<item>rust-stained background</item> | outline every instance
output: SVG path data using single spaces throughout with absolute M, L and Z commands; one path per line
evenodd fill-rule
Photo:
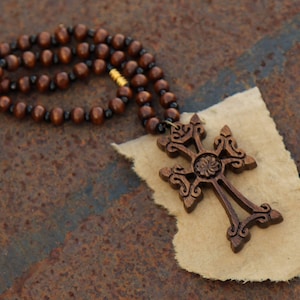
M 176 231 L 175 220 L 162 208 L 155 206 L 151 198 L 151 190 L 131 171 L 131 164 L 111 149 L 110 142 L 121 143 L 145 134 L 136 116 L 136 107 L 132 103 L 124 116 L 109 121 L 103 127 L 65 125 L 59 129 L 48 124 L 37 125 L 30 120 L 18 121 L 6 115 L 0 115 L 0 191 L 0 299 L 255 299 L 300 299 L 300 279 L 295 279 L 288 283 L 246 283 L 210 281 L 180 269 L 175 261 L 172 239 Z M 182 110 L 191 111 L 202 109 L 218 102 L 227 96 L 257 85 L 263 96 L 288 149 L 300 170 L 300 116 L 300 2 L 291 0 L 255 1 L 193 0 L 159 1 L 119 0 L 93 1 L 87 0 L 65 1 L 34 1 L 0 0 L 0 41 L 12 41 L 22 33 L 31 34 L 46 30 L 53 31 L 58 24 L 72 25 L 83 22 L 91 27 L 103 26 L 113 34 L 121 32 L 142 41 L 145 47 L 156 55 L 158 64 L 164 69 L 173 91 L 177 94 Z M 111 98 L 116 88 L 108 81 L 93 78 L 88 82 L 77 84 L 69 90 L 51 97 L 32 94 L 27 101 L 43 101 L 51 106 L 59 103 L 66 108 L 81 104 L 92 105 L 100 98 Z

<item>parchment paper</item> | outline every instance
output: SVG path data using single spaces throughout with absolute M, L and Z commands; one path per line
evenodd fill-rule
M 222 206 L 212 190 L 204 189 L 204 198 L 190 215 L 186 213 L 178 196 L 178 190 L 173 190 L 167 182 L 162 181 L 158 175 L 159 171 L 162 167 L 172 167 L 176 162 L 183 163 L 181 159 L 171 159 L 157 147 L 156 142 L 157 137 L 147 135 L 120 145 L 113 145 L 116 150 L 134 162 L 134 170 L 149 186 L 154 192 L 153 196 L 155 203 L 161 205 L 177 218 L 178 231 L 173 240 L 176 254 L 176 259 L 181 267 L 191 272 L 197 273 L 206 278 L 224 280 L 255 281 L 271 280 L 276 281 L 286 281 L 300 274 L 300 182 L 296 167 L 284 145 L 281 137 L 278 133 L 258 89 L 254 88 L 228 98 L 221 103 L 199 113 L 200 118 L 205 121 L 205 127 L 207 134 L 204 144 L 207 149 L 212 149 L 214 137 L 218 135 L 221 128 L 226 124 L 230 127 L 239 147 L 256 159 L 258 167 L 253 170 L 247 171 L 237 175 L 229 172 L 227 176 L 236 187 L 250 200 L 259 205 L 266 202 L 283 215 L 284 222 L 262 229 L 256 226 L 251 228 L 251 239 L 238 254 L 233 253 L 226 237 L 226 231 L 230 224 L 227 216 Z M 193 114 L 183 113 L 180 121 L 187 124 Z M 244 212 L 240 211 L 239 217 L 246 216 Z

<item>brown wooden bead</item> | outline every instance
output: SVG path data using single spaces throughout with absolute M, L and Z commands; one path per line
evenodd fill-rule
M 85 113 L 83 108 L 79 107 L 75 107 L 71 112 L 71 117 L 72 121 L 76 124 L 79 124 L 83 122 L 84 121 Z
M 126 57 L 125 53 L 122 51 L 118 51 L 120 50 L 116 51 L 111 55 L 111 64 L 116 67 L 120 66 L 124 61 L 125 61 Z
M 23 76 L 25 77 L 21 77 L 18 81 L 18 85 L 19 89 L 22 93 L 29 93 L 31 89 L 30 78 L 27 76 Z
M 94 37 L 94 42 L 95 44 L 104 43 L 109 34 L 108 33 L 105 29 L 100 28 L 96 30 Z
M 7 93 L 9 91 L 10 87 L 10 80 L 7 78 L 3 78 L 0 82 L 0 93 Z
M 143 68 L 143 69 L 147 69 L 149 65 L 150 64 L 155 62 L 155 59 L 153 55 L 149 53 L 144 53 L 146 54 L 143 54 L 140 58 L 138 62 L 139 66 Z
M 90 118 L 92 123 L 96 125 L 101 125 L 104 121 L 104 109 L 98 106 L 97 107 L 93 107 L 90 112 Z
M 27 51 L 23 53 L 22 58 L 24 66 L 31 69 L 35 67 L 36 63 L 36 58 L 34 53 L 30 51 Z
M 116 114 L 120 114 L 124 113 L 125 109 L 125 103 L 119 98 L 118 97 L 111 99 L 109 102 L 109 108 Z
M 105 73 L 106 69 L 106 62 L 102 59 L 96 59 L 95 61 L 94 59 L 93 66 L 93 70 L 96 75 L 101 75 Z
M 134 40 L 136 41 L 132 41 L 128 48 L 128 54 L 133 57 L 134 57 L 138 56 L 143 47 L 141 43 L 141 42 Z
M 116 96 L 120 98 L 123 97 L 129 98 L 127 99 L 130 100 L 133 98 L 133 92 L 131 88 L 127 86 L 121 86 L 123 87 L 119 87 L 117 91 Z
M 125 77 L 130 78 L 136 74 L 136 70 L 138 67 L 138 63 L 135 61 L 131 60 L 126 63 L 124 68 L 123 71 L 124 76 L 127 76 Z
M 176 94 L 174 94 L 170 92 L 167 92 L 160 97 L 160 102 L 161 106 L 165 108 L 169 108 L 170 104 L 177 101 L 177 99 L 175 95 Z
M 18 48 L 23 51 L 30 49 L 31 45 L 30 38 L 28 35 L 22 35 L 18 38 L 17 42 Z
M 11 49 L 9 44 L 7 43 L 0 43 L 0 59 L 2 56 L 2 58 L 10 54 L 11 53 Z
M 52 124 L 57 125 L 62 125 L 64 121 L 64 111 L 63 109 L 59 107 L 56 107 L 52 109 L 50 113 L 50 119 L 52 123 Z
M 155 117 L 155 113 L 154 109 L 150 106 L 143 106 L 139 108 L 138 115 L 141 120 L 145 120 L 150 118 Z
M 109 47 L 108 46 L 108 45 L 102 43 L 98 45 L 97 45 L 95 49 L 95 54 L 97 58 L 106 60 L 108 58 L 110 51 Z
M 39 33 L 37 38 L 37 42 L 40 47 L 46 49 L 44 48 L 49 48 L 51 45 L 51 34 L 48 32 L 42 32 L 40 33 Z
M 6 59 L 7 64 L 7 68 L 9 71 L 13 71 L 17 70 L 20 64 L 18 57 L 15 55 L 11 54 L 7 56 Z
M 152 94 L 147 91 L 143 91 L 139 92 L 136 96 L 136 103 L 141 106 L 147 103 L 151 103 L 152 99 Z
M 90 53 L 89 52 L 89 44 L 87 43 L 81 43 L 77 45 L 77 52 L 76 52 L 79 58 L 86 59 L 88 58 Z
M 74 66 L 73 70 L 75 74 L 79 79 L 83 79 L 87 78 L 89 74 L 89 70 L 88 66 L 85 63 L 81 62 L 79 63 L 78 63 Z
M 148 133 L 152 134 L 156 134 L 157 132 L 157 127 L 160 123 L 160 121 L 157 117 L 153 117 L 149 119 L 148 119 L 146 123 L 146 129 Z
M 49 91 L 49 89 L 51 81 L 50 77 L 47 75 L 42 75 L 38 77 L 36 85 L 39 92 L 44 92 Z
M 131 81 L 131 85 L 136 88 L 143 87 L 147 86 L 148 82 L 148 80 L 146 76 L 142 74 L 138 74 L 134 76 Z
M 43 121 L 44 119 L 45 113 L 46 115 L 46 110 L 44 106 L 40 105 L 36 105 L 33 109 L 31 113 L 31 115 L 34 121 L 39 122 Z
M 12 101 L 10 97 L 6 96 L 0 96 L 0 112 L 6 112 L 9 108 L 12 103 Z
M 42 51 L 41 53 L 40 60 L 43 66 L 48 67 L 52 65 L 53 61 L 53 57 L 54 55 L 52 51 L 47 49 L 47 50 Z
M 178 110 L 174 108 L 169 108 L 165 110 L 164 116 L 166 119 L 171 118 L 174 122 L 179 121 L 180 117 L 180 114 Z
M 164 74 L 162 69 L 156 66 L 155 66 L 149 70 L 148 75 L 149 79 L 154 82 L 158 80 L 163 78 Z
M 59 89 L 63 90 L 68 88 L 69 86 L 70 81 L 69 80 L 68 74 L 65 72 L 60 72 L 55 75 L 55 82 Z
M 4 73 L 4 71 L 2 67 L 0 67 L 0 79 L 3 77 Z
M 58 57 L 61 63 L 65 64 L 69 64 L 71 62 L 72 58 L 72 53 L 70 48 L 65 46 L 63 47 L 61 47 L 58 52 Z
M 88 33 L 88 29 L 86 25 L 82 24 L 77 24 L 74 28 L 74 36 L 77 41 L 82 41 L 86 38 Z
M 13 111 L 14 116 L 18 119 L 23 119 L 26 115 L 26 111 L 27 105 L 23 102 L 19 102 L 14 106 Z
M 62 44 L 67 44 L 70 40 L 70 36 L 67 30 L 67 28 L 62 25 L 60 25 L 55 31 L 55 37 L 58 42 Z
M 114 35 L 111 42 L 114 49 L 120 50 L 124 48 L 125 38 L 126 37 L 122 34 L 117 34 L 115 35 Z
M 163 79 L 161 79 L 157 81 L 154 84 L 154 89 L 157 94 L 161 94 L 160 93 L 162 90 L 167 91 L 169 91 L 169 85 L 167 81 Z

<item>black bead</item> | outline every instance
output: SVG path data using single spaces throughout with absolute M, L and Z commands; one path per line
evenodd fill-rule
M 170 102 L 169 108 L 174 108 L 178 110 L 179 108 L 179 106 L 177 102 L 172 102 L 171 104 Z
M 91 60 L 86 60 L 85 63 L 88 67 L 88 68 L 92 68 L 93 64 L 93 61 Z
M 126 64 L 127 64 L 127 61 L 125 61 L 121 63 L 120 68 L 123 69 L 124 69 Z
M 140 50 L 139 55 L 141 56 L 145 54 L 146 52 L 147 54 L 147 50 L 143 48 L 143 49 Z
M 59 59 L 57 54 L 54 54 L 53 57 L 53 64 L 58 64 L 59 63 Z
M 166 129 L 165 124 L 163 123 L 159 123 L 157 127 L 157 132 L 161 134 L 165 133 Z
M 123 103 L 127 104 L 129 101 L 128 97 L 122 96 L 121 99 L 123 102 Z
M 106 42 L 109 46 L 110 45 L 113 38 L 110 34 L 108 37 L 107 35 Z
M 10 84 L 10 90 L 12 91 L 16 91 L 17 89 L 17 83 L 14 81 L 13 80 Z
M 76 56 L 77 55 L 77 51 L 75 47 L 71 47 L 71 51 L 73 56 Z
M 47 122 L 50 122 L 50 112 L 48 111 L 47 110 L 44 116 L 44 120 Z
M 2 68 L 6 68 L 7 66 L 7 61 L 3 58 L 1 59 L 0 60 L 0 67 Z
M 36 52 L 35 55 L 36 61 L 39 61 L 40 57 L 40 52 Z
M 151 62 L 148 66 L 148 69 L 151 69 L 156 66 L 155 62 Z
M 92 53 L 94 53 L 96 47 L 95 44 L 90 44 L 89 48 L 89 52 Z
M 54 81 L 52 80 L 51 80 L 49 88 L 50 91 L 55 91 L 56 89 L 56 85 Z
M 134 38 L 128 37 L 126 37 L 125 40 L 125 46 L 127 47 L 132 43 L 133 39 Z
M 32 114 L 31 113 L 33 109 L 33 106 L 31 105 L 27 105 L 26 109 L 26 113 L 28 114 Z
M 31 44 L 36 44 L 37 40 L 37 35 L 31 35 L 29 39 Z
M 93 38 L 95 34 L 95 30 L 93 29 L 89 29 L 88 32 L 88 37 Z
M 144 73 L 144 69 L 140 67 L 139 66 L 136 70 L 136 74 L 143 74 Z
M 8 111 L 9 111 L 9 113 L 13 114 L 14 110 L 14 106 L 16 105 L 12 104 L 11 104 Z
M 159 91 L 159 95 L 162 96 L 167 92 L 167 91 L 163 89 Z
M 110 56 L 112 56 L 115 51 L 115 49 L 114 48 L 110 48 L 110 54 L 109 52 Z
M 64 111 L 64 120 L 66 121 L 70 120 L 70 112 L 68 111 Z
M 146 127 L 146 126 L 148 119 L 143 119 L 142 122 L 142 126 L 145 127 Z
M 58 42 L 55 37 L 56 36 L 51 36 L 51 44 L 54 46 L 58 46 L 59 43 Z
M 145 88 L 143 87 L 139 87 L 136 89 L 137 93 L 144 91 L 145 91 Z
M 31 75 L 30 78 L 30 83 L 33 85 L 35 85 L 37 80 L 37 76 L 35 75 Z
M 77 78 L 74 72 L 70 72 L 68 75 L 68 76 L 70 80 L 71 82 L 72 80 L 72 82 L 76 80 Z
M 12 42 L 11 44 L 10 42 L 10 47 L 12 51 L 14 51 L 18 49 L 18 45 L 17 42 Z
M 110 72 L 113 68 L 114 70 L 114 66 L 113 66 L 109 63 L 107 63 L 107 71 Z
M 69 26 L 68 28 L 67 26 L 67 30 L 70 35 L 72 35 L 74 31 L 74 27 L 73 26 Z
M 89 122 L 90 120 L 90 114 L 86 112 L 84 116 L 85 120 L 85 121 Z
M 106 109 L 104 113 L 106 119 L 110 119 L 113 115 L 113 113 L 111 109 Z

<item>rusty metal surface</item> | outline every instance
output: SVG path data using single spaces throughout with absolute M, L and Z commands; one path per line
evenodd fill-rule
M 180 269 L 175 262 L 172 239 L 176 231 L 175 220 L 163 209 L 155 206 L 151 199 L 151 191 L 131 172 L 131 164 L 115 153 L 110 146 L 111 142 L 120 143 L 142 135 L 143 131 L 136 116 L 136 108 L 132 104 L 124 116 L 112 120 L 102 127 L 66 125 L 60 128 L 35 124 L 29 120 L 20 122 L 7 116 L 0 115 L 0 139 L 1 143 L 0 164 L 1 179 L 0 226 L 0 299 L 265 299 L 296 299 L 300 294 L 300 281 L 296 278 L 289 283 L 247 283 L 210 281 Z M 244 0 L 237 4 L 232 1 L 141 1 L 78 1 L 4 1 L 0 1 L 0 41 L 11 41 L 22 33 L 34 33 L 44 30 L 52 31 L 60 23 L 70 24 L 85 23 L 91 27 L 103 26 L 113 33 L 121 32 L 141 40 L 146 48 L 155 53 L 158 63 L 162 66 L 183 109 L 189 111 L 198 110 L 220 101 L 226 96 L 256 85 L 259 87 L 288 149 L 300 170 L 299 132 L 300 60 L 300 4 L 293 0 L 261 1 Z M 63 93 L 58 93 L 53 97 L 33 95 L 31 101 L 36 98 L 69 107 L 85 102 L 89 106 L 99 97 L 110 98 L 112 85 L 108 81 L 100 82 L 93 79 L 88 83 L 82 83 Z

